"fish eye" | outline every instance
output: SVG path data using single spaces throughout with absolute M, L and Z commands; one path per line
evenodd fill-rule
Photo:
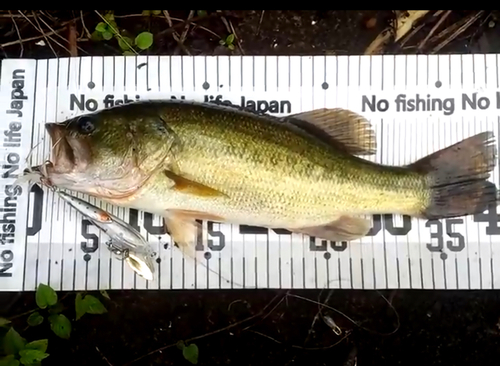
M 95 125 L 91 117 L 89 116 L 83 116 L 79 118 L 77 123 L 79 128 L 80 132 L 84 134 L 88 134 L 92 133 L 95 129 Z

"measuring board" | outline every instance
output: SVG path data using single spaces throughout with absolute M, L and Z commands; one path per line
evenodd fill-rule
M 376 132 L 378 151 L 370 160 L 402 166 L 481 131 L 491 130 L 499 140 L 500 95 L 498 54 L 477 55 L 319 56 L 315 57 L 237 56 L 138 56 L 65 58 L 45 60 L 14 59 L 2 61 L 0 87 L 1 170 L 0 199 L 0 291 L 33 291 L 41 282 L 60 290 L 133 289 L 304 288 L 391 289 L 500 289 L 500 228 L 496 205 L 480 215 L 437 221 L 418 220 L 403 216 L 379 215 L 373 216 L 373 227 L 368 236 L 349 243 L 331 243 L 301 235 L 255 227 L 203 222 L 202 240 L 197 247 L 197 265 L 184 259 L 165 232 L 160 217 L 142 212 L 104 205 L 96 199 L 81 195 L 127 221 L 139 230 L 156 249 L 155 280 L 149 282 L 136 275 L 126 263 L 115 258 L 105 246 L 106 236 L 50 191 L 25 183 L 14 187 L 15 178 L 26 166 L 27 153 L 35 146 L 29 165 L 41 164 L 50 157 L 44 122 L 62 122 L 69 117 L 136 100 L 175 98 L 203 101 L 227 101 L 280 116 L 325 107 L 343 107 L 362 114 L 371 120 Z M 497 165 L 490 180 L 499 185 L 499 169 Z

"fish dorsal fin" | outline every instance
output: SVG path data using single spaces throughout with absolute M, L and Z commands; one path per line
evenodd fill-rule
M 288 121 L 305 132 L 314 136 L 329 144 L 333 144 L 349 153 L 356 155 L 371 155 L 375 154 L 377 149 L 375 133 L 370 123 L 367 119 L 360 115 L 347 109 L 337 108 L 330 109 L 324 108 L 292 115 L 285 117 L 284 120 Z

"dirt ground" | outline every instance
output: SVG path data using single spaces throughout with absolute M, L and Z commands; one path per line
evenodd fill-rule
M 342 332 L 338 336 L 321 317 L 313 324 L 319 306 L 299 297 L 324 302 L 328 294 L 319 290 L 301 291 L 270 290 L 192 291 L 108 291 L 111 299 L 104 301 L 109 313 L 103 315 L 87 315 L 75 324 L 71 338 L 67 341 L 49 335 L 49 356 L 42 365 L 70 364 L 75 365 L 189 365 L 175 345 L 180 339 L 194 343 L 199 347 L 199 365 L 306 365 L 351 366 L 420 364 L 425 365 L 492 365 L 500 358 L 500 293 L 496 291 L 333 291 L 326 304 L 349 316 L 356 324 L 333 310 L 323 309 L 322 315 L 334 320 Z M 195 21 L 196 27 L 188 32 L 182 47 L 178 48 L 166 19 L 145 20 L 135 16 L 116 17 L 121 27 L 133 32 L 147 25 L 155 37 L 152 54 L 183 53 L 183 48 L 191 54 L 222 54 L 231 52 L 209 31 L 224 37 L 228 34 L 227 28 L 233 26 L 241 47 L 235 47 L 234 53 L 250 55 L 311 54 L 362 54 L 393 16 L 389 11 L 224 11 L 227 27 L 219 14 Z M 500 52 L 499 33 L 495 16 L 483 16 L 440 51 L 441 53 Z M 1 44 L 18 40 L 18 33 L 13 24 L 14 19 L 23 39 L 40 35 L 15 11 L 16 18 L 0 17 Z M 1 316 L 9 317 L 35 307 L 34 293 L 0 294 Z M 121 53 L 116 45 L 80 40 L 78 54 L 108 55 Z M 404 47 L 388 45 L 385 53 L 412 53 L 433 27 L 434 23 L 424 26 Z M 39 46 L 33 41 L 23 43 L 23 57 L 54 57 L 53 51 L 47 46 Z M 174 23 L 177 32 L 182 33 L 189 11 L 169 11 Z M 453 12 L 442 22 L 442 30 L 463 19 L 469 12 Z M 29 339 L 46 338 L 48 328 L 30 328 L 22 334 Z M 20 57 L 21 46 L 3 46 L 3 57 Z M 99 20 L 95 13 L 84 14 L 86 26 L 91 32 Z M 190 339 L 225 328 L 253 316 L 248 321 L 216 333 L 190 341 Z M 69 14 L 57 13 L 58 19 L 80 18 L 79 10 Z M 429 40 L 420 52 L 431 52 L 439 41 Z M 73 294 L 64 301 L 72 316 Z M 54 45 L 56 53 L 67 56 L 59 46 Z M 22 330 L 24 325 L 21 321 L 17 327 Z M 83 28 L 78 20 L 77 29 Z M 67 37 L 66 30 L 60 35 Z

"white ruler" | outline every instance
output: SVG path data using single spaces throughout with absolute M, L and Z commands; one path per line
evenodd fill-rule
M 342 288 L 365 289 L 405 288 L 432 289 L 500 289 L 500 226 L 496 206 L 478 216 L 430 222 L 395 216 L 376 216 L 369 236 L 348 244 L 311 241 L 308 237 L 260 228 L 204 222 L 204 231 L 198 246 L 198 266 L 183 259 L 164 231 L 160 217 L 107 205 L 108 210 L 134 225 L 158 249 L 156 280 L 148 282 L 137 276 L 126 264 L 115 259 L 104 245 L 105 236 L 51 193 L 36 186 L 29 192 L 26 184 L 16 187 L 11 185 L 25 166 L 27 153 L 36 145 L 30 164 L 39 164 L 49 157 L 49 139 L 45 137 L 44 124 L 128 101 L 149 99 L 182 98 L 201 101 L 226 100 L 279 115 L 283 115 L 325 107 L 343 107 L 364 114 L 375 125 L 379 149 L 373 160 L 388 164 L 405 164 L 481 131 L 492 130 L 499 140 L 500 97 L 498 55 L 382 56 L 252 57 L 189 57 L 185 56 L 91 57 L 38 60 L 4 60 L 1 65 L 0 100 L 1 159 L 0 196 L 0 291 L 34 290 L 40 281 L 60 290 L 129 289 L 302 288 Z M 497 165 L 492 179 L 498 186 L 500 173 Z

